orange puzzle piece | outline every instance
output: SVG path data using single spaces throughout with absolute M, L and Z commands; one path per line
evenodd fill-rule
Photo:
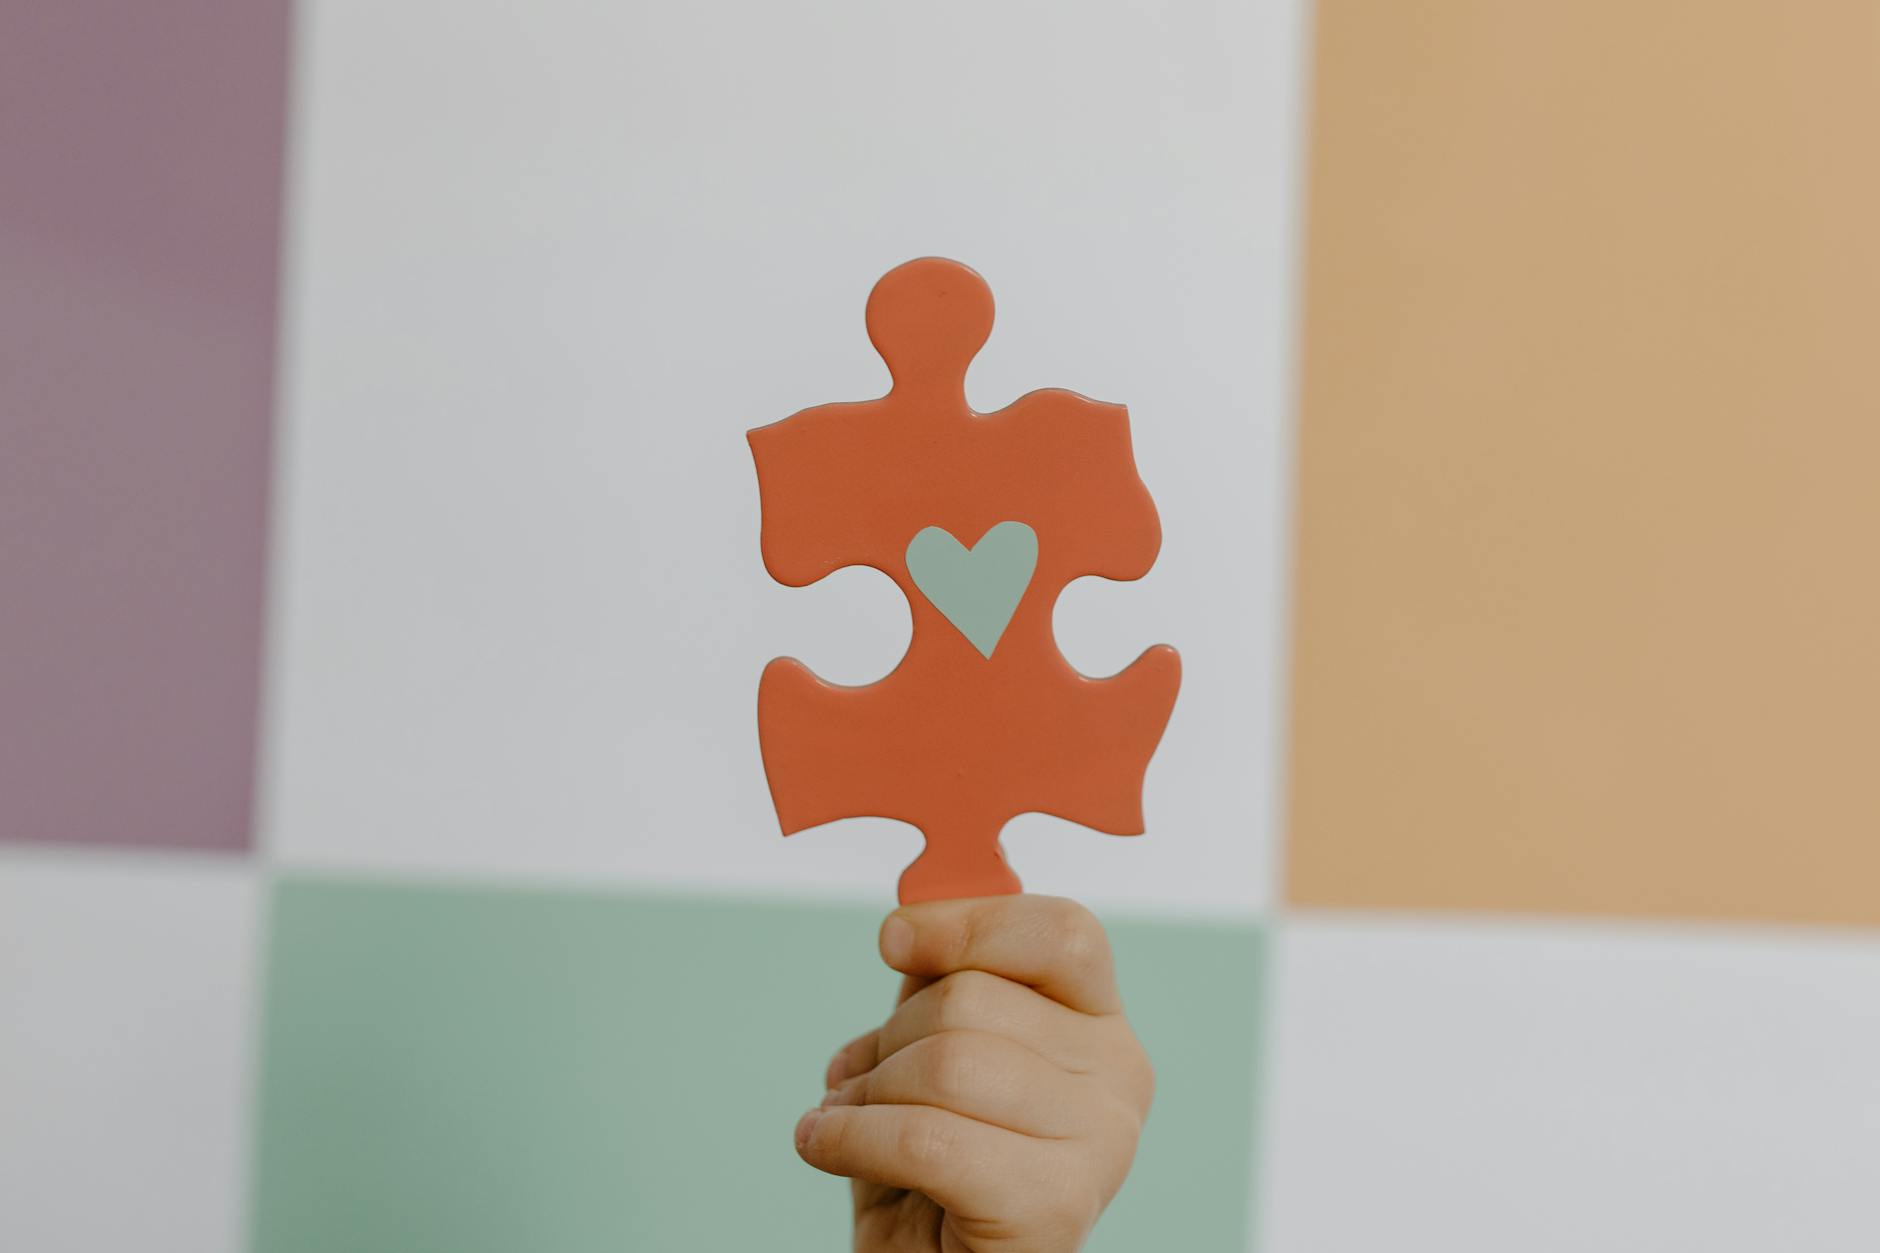
M 1020 891 L 998 843 L 1005 822 L 1023 812 L 1045 812 L 1118 836 L 1142 833 L 1141 791 L 1146 768 L 1170 715 L 1180 682 L 1179 654 L 1154 645 L 1118 675 L 1096 680 L 1076 672 L 1056 649 L 1050 624 L 1054 605 L 1065 584 L 1086 574 L 1131 581 L 1149 572 L 1161 544 L 1158 516 L 1134 465 L 1126 409 L 1058 389 L 1034 391 L 994 414 L 975 414 L 965 401 L 964 374 L 993 326 L 992 294 L 978 274 L 957 262 L 929 257 L 900 265 L 878 281 L 867 302 L 866 327 L 894 382 L 880 400 L 818 406 L 749 432 L 763 505 L 762 552 L 768 573 L 785 585 L 804 587 L 849 564 L 872 566 L 892 578 L 910 600 L 913 624 L 910 648 L 894 671 L 874 685 L 851 687 L 826 683 L 794 659 L 777 658 L 763 672 L 758 697 L 759 743 L 784 835 L 845 817 L 876 816 L 906 821 L 924 832 L 926 849 L 900 878 L 901 902 Z

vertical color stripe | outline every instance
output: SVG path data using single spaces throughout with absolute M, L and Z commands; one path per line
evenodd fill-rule
M 1880 923 L 1880 647 L 1880 421 L 1880 230 L 1880 163 L 1874 159 L 1880 89 L 1874 8 L 1868 3 L 1710 5 L 1613 0 L 1554 6 L 1447 0 L 1407 4 L 1328 0 L 1320 6 L 1309 238 L 1288 897 L 1297 902 Z
M 205 0 L 157 6 L 126 0 L 28 0 L 0 8 L 0 551 L 0 838 L 233 848 L 247 845 L 261 620 L 287 20 L 287 0 Z

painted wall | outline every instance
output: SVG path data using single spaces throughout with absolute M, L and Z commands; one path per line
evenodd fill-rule
M 1864 758 L 1880 688 L 1871 582 L 1874 377 L 1862 353 L 1880 282 L 1872 231 L 1880 34 L 1869 5 L 1371 3 L 653 5 L 194 1 L 158 20 L 123 0 L 0 12 L 0 301 L 0 1248 L 189 1250 L 842 1248 L 844 1189 L 797 1163 L 786 1138 L 833 1048 L 881 1014 L 894 985 L 869 948 L 916 833 L 866 819 L 779 839 L 756 748 L 755 679 L 781 653 L 847 683 L 885 674 L 907 645 L 908 608 L 885 578 L 855 569 L 791 590 L 763 574 L 746 428 L 886 386 L 860 317 L 873 278 L 915 254 L 957 256 L 990 280 L 999 318 L 967 389 L 982 410 L 1048 385 L 1125 403 L 1166 542 L 1147 580 L 1072 585 L 1054 618 L 1061 648 L 1087 673 L 1112 673 L 1154 641 L 1182 649 L 1186 686 L 1147 783 L 1148 837 L 1120 840 L 1028 815 L 1005 838 L 1028 887 L 1081 897 L 1103 914 L 1162 1087 L 1136 1172 L 1092 1249 L 1871 1249 L 1880 1118 L 1880 887 Z

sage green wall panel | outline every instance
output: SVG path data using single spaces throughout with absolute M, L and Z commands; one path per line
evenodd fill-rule
M 790 1146 L 794 1120 L 821 1097 L 821 1072 L 834 1048 L 884 1015 L 897 982 L 873 951 L 880 914 L 856 907 L 294 879 L 278 887 L 272 915 L 253 1244 L 262 1253 L 534 1253 L 763 1249 L 823 1253 L 847 1248 L 845 1185 L 801 1165 Z M 1111 924 L 1127 998 L 1159 1069 L 1160 1094 L 1133 1178 L 1092 1241 L 1091 1250 L 1244 1249 L 1251 1148 L 1260 939 L 1254 928 L 1121 919 Z

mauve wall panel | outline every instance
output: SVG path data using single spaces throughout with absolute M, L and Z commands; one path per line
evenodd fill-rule
M 239 849 L 249 846 L 266 553 L 266 517 L 289 7 L 285 0 L 16 0 L 0 5 L 0 839 Z

